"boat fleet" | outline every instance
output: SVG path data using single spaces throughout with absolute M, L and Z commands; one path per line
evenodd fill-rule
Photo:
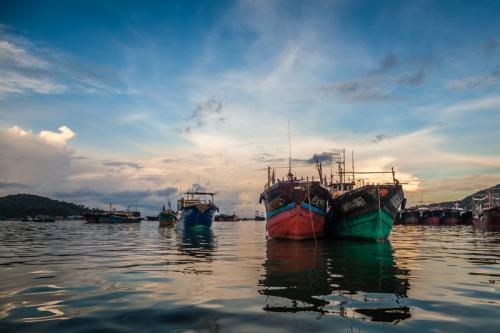
M 471 212 L 456 205 L 452 208 L 440 209 L 433 209 L 423 206 L 406 209 L 406 201 L 402 185 L 396 177 L 394 167 L 389 171 L 376 171 L 354 172 L 354 152 L 352 156 L 352 171 L 346 171 L 345 148 L 336 154 L 336 161 L 330 153 L 331 170 L 329 179 L 324 175 L 322 163 L 316 158 L 315 165 L 317 176 L 298 176 L 292 172 L 292 160 L 290 152 L 287 175 L 280 178 L 276 176 L 276 169 L 267 166 L 267 181 L 259 198 L 265 209 L 265 216 L 256 211 L 254 221 L 266 220 L 266 232 L 268 237 L 276 239 L 303 240 L 326 238 L 341 238 L 365 240 L 382 240 L 388 238 L 394 224 L 422 224 L 437 225 L 472 224 L 473 220 L 479 223 L 500 225 L 500 197 L 491 191 L 485 196 L 473 198 L 474 208 Z M 173 210 L 169 200 L 167 209 L 164 205 L 158 216 L 147 216 L 149 221 L 158 221 L 160 227 L 174 226 L 181 230 L 209 230 L 214 221 L 229 222 L 241 220 L 236 214 L 217 214 L 219 208 L 214 202 L 215 193 L 191 190 L 181 194 L 181 198 L 177 202 L 177 209 Z M 115 211 L 110 208 L 108 212 L 84 214 L 84 218 L 89 223 L 137 223 L 141 220 L 139 212 Z M 393 177 L 388 183 L 365 183 L 364 179 L 356 176 L 360 174 L 389 174 Z M 333 167 L 335 163 L 338 168 L 336 174 L 339 178 L 334 180 Z

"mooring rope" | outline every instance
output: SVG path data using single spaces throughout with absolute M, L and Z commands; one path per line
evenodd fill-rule
M 380 188 L 379 184 L 377 184 L 378 196 L 378 212 L 379 230 L 380 234 L 382 234 L 382 227 L 381 214 L 381 210 L 380 193 Z
M 314 223 L 312 215 L 311 205 L 310 194 L 310 185 L 308 185 L 307 188 L 308 192 L 308 196 L 309 212 L 310 219 L 313 232 L 313 234 L 315 242 L 315 246 L 317 246 L 317 240 L 315 232 Z

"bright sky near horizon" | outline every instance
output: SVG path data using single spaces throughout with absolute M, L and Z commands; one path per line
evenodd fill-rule
M 28 192 L 102 208 L 109 202 L 140 207 L 148 213 L 159 209 L 168 196 L 174 202 L 179 188 L 186 189 L 195 184 L 217 192 L 222 211 L 250 217 L 259 208 L 258 198 L 266 179 L 265 167 L 286 165 L 288 156 L 287 120 L 291 125 L 294 165 L 303 165 L 338 148 L 354 149 L 356 170 L 385 170 L 395 166 L 411 204 L 422 199 L 429 202 L 461 199 L 472 192 L 500 183 L 500 1 L 20 1 L 9 0 L 0 2 L 0 195 Z M 298 175 L 316 175 L 313 166 L 295 169 Z

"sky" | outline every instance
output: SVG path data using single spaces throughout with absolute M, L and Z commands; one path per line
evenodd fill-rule
M 156 211 L 168 200 L 175 202 L 181 192 L 193 187 L 217 192 L 216 201 L 224 212 L 248 216 L 261 209 L 258 198 L 267 179 L 267 165 L 277 167 L 278 176 L 285 176 L 288 157 L 288 124 L 289 120 L 294 171 L 299 176 L 315 176 L 314 156 L 325 157 L 346 148 L 349 164 L 352 150 L 358 171 L 383 171 L 395 167 L 410 203 L 456 200 L 500 181 L 500 1 L 97 1 L 0 1 L 0 195 L 29 192 L 104 209 L 110 202 L 122 207 L 136 207 L 148 214 Z M 329 161 L 323 157 L 324 169 L 330 171 Z M 379 176 L 365 181 L 389 181 Z

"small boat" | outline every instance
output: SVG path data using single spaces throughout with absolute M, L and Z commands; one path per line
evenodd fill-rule
M 377 185 L 366 185 L 340 195 L 333 200 L 332 218 L 327 228 L 327 234 L 334 237 L 371 240 L 386 239 L 390 233 L 397 213 L 404 200 L 404 193 L 401 185 L 397 181 L 393 184 Z
M 237 215 L 233 214 L 232 215 L 224 214 L 219 214 L 217 215 L 216 215 L 214 220 L 217 222 L 232 222 L 239 221 L 240 219 Z
M 153 221 L 158 221 L 158 216 L 146 216 L 146 220 L 148 221 L 155 222 Z
M 254 221 L 265 221 L 266 219 L 266 217 L 257 210 L 256 209 L 255 214 Z
M 178 223 L 176 224 L 179 229 L 209 229 L 214 221 L 215 213 L 220 209 L 214 204 L 213 199 L 215 193 L 207 192 L 201 192 L 194 191 L 190 192 L 186 192 L 184 197 L 178 200 L 178 208 L 181 213 Z M 207 201 L 206 197 L 211 197 Z
M 157 218 L 160 227 L 171 226 L 173 226 L 177 220 L 177 215 L 171 208 L 170 201 L 168 204 L 169 208 L 167 209 L 166 210 L 164 205 L 162 210 L 159 214 Z
M 31 220 L 34 222 L 54 222 L 57 220 L 53 217 L 44 215 L 37 215 Z

